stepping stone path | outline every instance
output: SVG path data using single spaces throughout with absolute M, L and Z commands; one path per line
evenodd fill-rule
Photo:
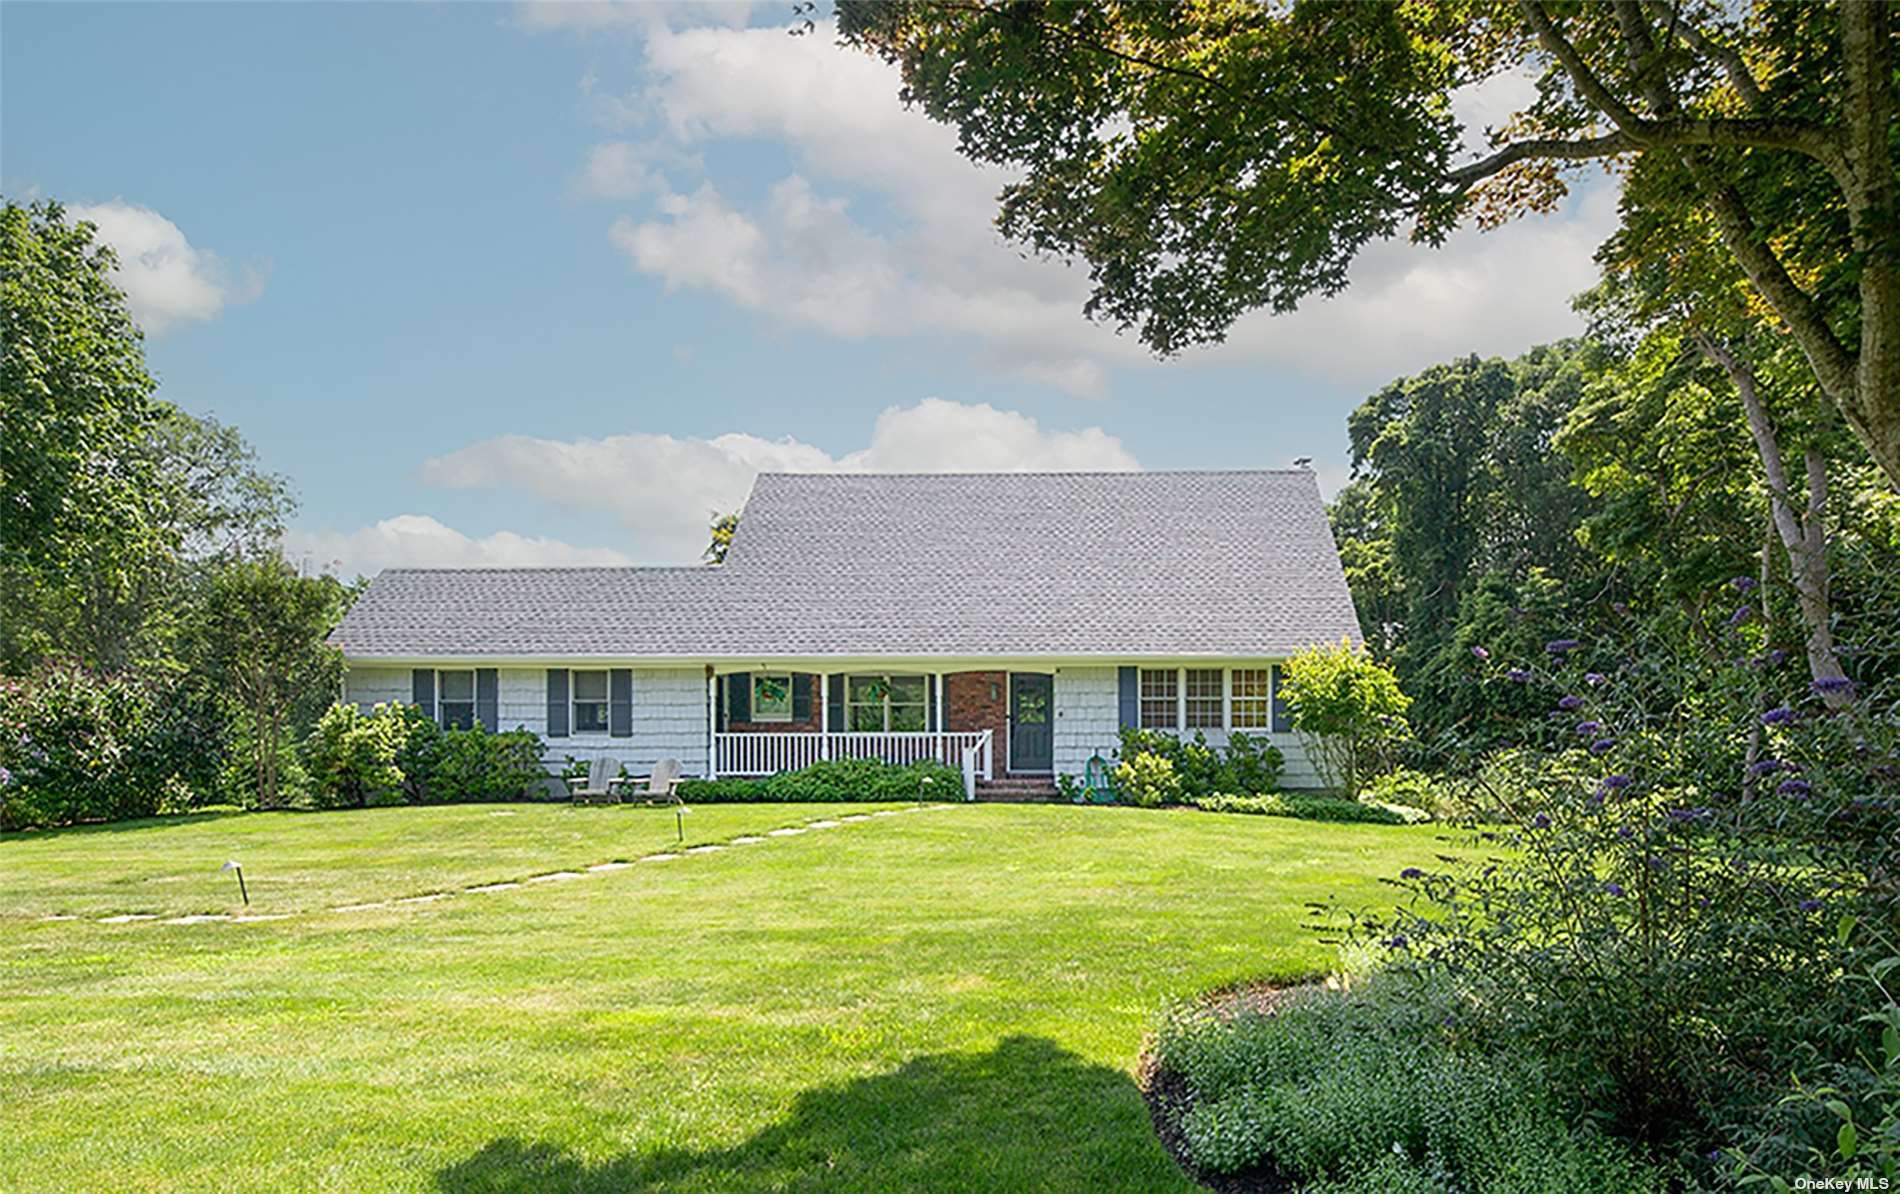
M 681 852 L 656 852 L 632 861 L 615 860 L 590 865 L 583 871 L 564 870 L 531 876 L 521 881 L 506 881 L 470 886 L 455 892 L 434 892 L 387 900 L 333 906 L 327 910 L 333 914 L 349 914 L 402 906 L 419 906 L 444 901 L 457 894 L 494 893 L 522 888 L 526 884 L 539 884 L 581 879 L 591 875 L 626 869 L 638 862 L 668 862 L 688 856 L 716 853 L 730 846 L 766 843 L 772 837 L 787 837 L 893 815 L 951 806 L 939 804 L 880 810 L 867 814 L 849 814 L 835 820 L 817 820 L 804 825 L 775 828 L 762 835 L 751 834 L 735 837 L 724 843 L 709 843 L 690 847 Z M 202 913 L 166 918 L 161 922 L 168 925 L 193 925 L 209 923 L 252 923 L 291 919 L 293 913 L 221 914 Z M 97 918 L 96 923 L 113 925 L 162 920 L 158 913 L 127 913 Z M 50 914 L 39 918 L 44 921 L 75 921 L 85 918 L 72 914 Z M 490 816 L 512 816 L 513 812 L 495 811 Z

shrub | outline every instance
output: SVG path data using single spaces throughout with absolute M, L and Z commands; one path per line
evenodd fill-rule
M 1114 781 L 1118 798 L 1141 807 L 1156 807 L 1178 803 L 1182 799 L 1183 786 L 1172 759 L 1162 754 L 1142 750 L 1127 756 L 1114 769 Z
M 903 766 L 865 759 L 823 761 L 806 768 L 761 779 L 688 780 L 680 784 L 680 798 L 700 803 L 733 802 L 831 802 L 963 799 L 962 772 L 939 762 L 925 762 Z
M 400 705 L 378 705 L 366 715 L 353 704 L 337 703 L 324 713 L 303 745 L 303 763 L 309 781 L 312 802 L 319 808 L 364 807 L 374 799 L 400 800 L 403 775 L 395 760 L 408 727 Z
M 1407 817 L 1390 809 L 1335 797 L 1288 793 L 1284 794 L 1248 795 L 1218 794 L 1190 798 L 1189 803 L 1206 812 L 1277 816 L 1320 821 L 1386 824 L 1407 824 Z
M 1229 735 L 1225 749 L 1209 746 L 1202 731 L 1185 740 L 1171 733 L 1126 727 L 1120 732 L 1121 744 L 1116 756 L 1126 765 L 1145 755 L 1166 761 L 1178 784 L 1179 794 L 1162 802 L 1175 803 L 1182 799 L 1222 792 L 1260 793 L 1275 791 L 1284 762 L 1283 754 L 1272 744 L 1237 731 Z M 1151 764 L 1138 764 L 1134 775 L 1153 769 Z M 1122 799 L 1142 803 L 1132 795 L 1123 793 Z M 1117 788 L 1120 793 L 1120 765 L 1116 771 Z
M 1406 909 L 1358 924 L 1362 937 L 1387 943 L 1394 966 L 1452 978 L 1484 1012 L 1478 1030 L 1544 1058 L 1560 1088 L 1575 1093 L 1576 1109 L 1697 1167 L 1713 1142 L 1738 1139 L 1768 1172 L 1796 1172 L 1828 1126 L 1797 1117 L 1765 1130 L 1792 1071 L 1831 1080 L 1865 1048 L 1866 993 L 1839 977 L 1865 970 L 1869 947 L 1836 931 L 1844 916 L 1863 924 L 1894 924 L 1896 839 L 1892 776 L 1900 772 L 1900 724 L 1892 682 L 1811 686 L 1801 664 L 1768 646 L 1755 622 L 1724 617 L 1719 607 L 1707 614 L 1627 615 L 1617 642 L 1550 641 L 1544 660 L 1497 661 L 1491 681 L 1538 695 L 1545 714 L 1515 728 L 1520 747 L 1480 773 L 1509 783 L 1491 793 L 1507 823 L 1478 836 L 1493 845 L 1483 863 L 1409 872 L 1395 881 L 1411 895 Z
M 1371 780 L 1363 792 L 1363 799 L 1376 804 L 1416 811 L 1423 818 L 1457 819 L 1473 816 L 1475 809 L 1461 794 L 1466 785 L 1406 767 L 1398 767 Z
M 188 780 L 203 769 L 197 760 L 210 751 L 193 724 L 181 713 L 168 682 L 128 675 L 103 675 L 71 664 L 48 664 L 25 678 L 0 678 L 0 830 L 143 817 L 191 805 L 199 794 Z
M 1286 700 L 1291 721 L 1327 784 L 1349 796 L 1357 796 L 1365 783 L 1388 766 L 1393 753 L 1405 736 L 1404 713 L 1410 704 L 1391 670 L 1375 660 L 1364 647 L 1343 641 L 1336 646 L 1311 648 L 1292 657 L 1284 666 Z
M 1291 995 L 1271 1013 L 1250 1009 L 1216 1012 L 1205 1006 L 1178 1006 L 1163 1019 L 1154 1047 L 1159 1065 L 1184 1081 L 1191 1100 L 1179 1122 L 1190 1159 L 1209 1172 L 1227 1174 L 1258 1166 L 1302 1189 L 1471 1191 L 1478 1194 L 1590 1191 L 1618 1194 L 1663 1186 L 1613 1142 L 1570 1129 L 1537 1055 L 1487 1047 L 1455 1031 L 1466 1017 L 1449 983 L 1376 977 L 1348 992 L 1315 990 Z
M 415 804 L 432 804 L 532 799 L 542 791 L 547 775 L 540 762 L 544 746 L 538 735 L 524 729 L 491 733 L 479 725 L 466 730 L 445 730 L 414 705 L 379 705 L 367 716 L 348 703 L 338 703 L 327 712 L 305 744 L 304 756 L 314 785 L 312 801 L 320 807 L 360 806 L 377 801 L 378 795 Z
M 443 730 L 439 732 L 440 751 L 429 774 L 421 781 L 424 803 L 456 803 L 531 799 L 543 789 L 547 774 L 541 764 L 543 745 L 538 735 L 523 729 L 490 733 L 479 725 L 465 730 Z

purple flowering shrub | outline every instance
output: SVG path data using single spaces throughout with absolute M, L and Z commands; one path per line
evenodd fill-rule
M 167 683 L 144 678 L 103 675 L 72 664 L 48 663 L 26 677 L 0 677 L 0 831 L 147 816 L 191 804 L 205 745 Z
M 1536 659 L 1488 651 L 1486 681 L 1536 695 L 1541 712 L 1512 728 L 1516 749 L 1491 754 L 1465 778 L 1492 821 L 1470 831 L 1492 847 L 1483 862 L 1409 871 L 1391 880 L 1407 897 L 1396 913 L 1354 920 L 1354 932 L 1382 943 L 1393 965 L 1454 983 L 1471 1030 L 1543 1056 L 1583 1113 L 1707 1174 L 1711 1146 L 1747 1137 L 1761 1156 L 1803 1157 L 1812 1133 L 1834 1131 L 1807 1109 L 1781 1103 L 1790 1071 L 1827 1071 L 1867 1045 L 1858 990 L 1840 978 L 1863 967 L 1858 937 L 1836 931 L 1845 918 L 1890 925 L 1897 912 L 1895 862 L 1900 856 L 1900 682 L 1863 675 L 1848 699 L 1811 688 L 1804 663 L 1768 646 L 1765 628 L 1714 606 L 1701 616 L 1625 617 L 1617 635 L 1551 639 Z

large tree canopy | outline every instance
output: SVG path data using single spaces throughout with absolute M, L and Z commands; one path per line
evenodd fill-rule
M 846 42 L 876 52 L 901 67 L 904 99 L 958 129 L 965 154 L 1022 171 L 1002 195 L 999 227 L 1040 251 L 1087 260 L 1094 282 L 1088 313 L 1134 329 L 1161 354 L 1220 338 L 1240 314 L 1339 291 L 1360 248 L 1403 231 L 1435 244 L 1467 214 L 1491 224 L 1555 203 L 1571 171 L 1599 161 L 1656 175 L 1651 198 L 1706 213 L 1733 262 L 1798 343 L 1816 380 L 1893 482 L 1900 483 L 1900 190 L 1894 179 L 1895 16 L 1885 3 L 1780 3 L 1742 10 L 1711 0 L 1557 3 L 1544 0 L 1260 4 L 1247 0 L 1170 4 L 1036 0 L 840 0 L 840 29 Z M 1452 92 L 1511 72 L 1537 78 L 1536 99 L 1489 133 L 1492 152 L 1467 162 Z

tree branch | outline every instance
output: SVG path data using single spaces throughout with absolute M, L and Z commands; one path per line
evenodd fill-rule
M 1732 47 L 1715 41 L 1682 17 L 1679 7 L 1667 6 L 1660 0 L 1646 0 L 1646 6 L 1662 25 L 1667 34 L 1672 34 L 1688 48 L 1715 62 L 1750 109 L 1756 111 L 1763 110 L 1765 98 L 1760 86 L 1739 53 Z
M 1643 148 L 1723 147 L 1776 149 L 1801 153 L 1822 163 L 1845 190 L 1850 184 L 1846 159 L 1836 131 L 1828 125 L 1788 119 L 1734 119 L 1679 116 L 1659 110 L 1659 119 L 1644 119 L 1609 90 L 1536 0 L 1520 0 L 1520 8 L 1544 47 L 1563 67 L 1581 96 L 1611 120 L 1616 127 Z

